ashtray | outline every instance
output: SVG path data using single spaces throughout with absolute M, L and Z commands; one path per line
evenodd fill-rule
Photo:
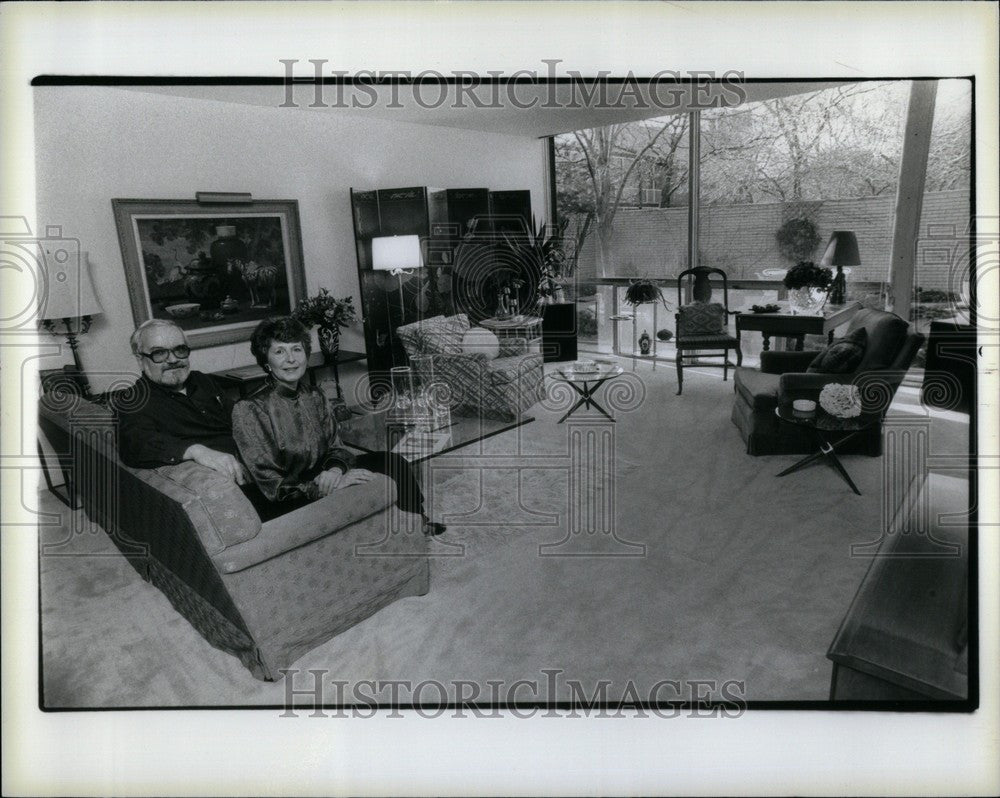
M 814 414 L 816 410 L 816 402 L 811 400 L 801 399 L 792 401 L 793 415 L 805 416 Z

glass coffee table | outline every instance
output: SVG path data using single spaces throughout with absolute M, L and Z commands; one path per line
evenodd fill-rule
M 775 476 L 781 477 L 800 469 L 817 460 L 824 459 L 837 471 L 857 496 L 862 494 L 835 453 L 836 448 L 878 423 L 881 414 L 873 413 L 866 413 L 850 418 L 842 418 L 834 416 L 819 408 L 809 413 L 796 412 L 790 405 L 779 405 L 776 409 L 776 415 L 783 421 L 810 429 L 816 438 L 820 449 L 817 452 L 797 462 Z
M 562 423 L 582 406 L 593 407 L 611 421 L 616 421 L 594 398 L 602 385 L 606 382 L 622 374 L 625 370 L 616 364 L 604 362 L 596 362 L 593 370 L 576 370 L 568 366 L 553 371 L 550 376 L 555 379 L 567 383 L 581 397 L 564 415 L 557 423 Z
M 392 423 L 387 411 L 369 412 L 355 410 L 352 418 L 337 424 L 342 442 L 346 445 L 366 452 L 395 451 L 410 463 L 420 463 L 440 455 L 516 428 L 534 420 L 533 416 L 523 415 L 511 420 L 484 418 L 476 416 L 451 413 L 450 424 L 439 429 L 422 432 L 403 423 Z

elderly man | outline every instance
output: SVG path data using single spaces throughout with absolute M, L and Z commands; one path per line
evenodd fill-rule
M 243 485 L 248 481 L 232 435 L 231 420 L 232 405 L 211 376 L 190 369 L 189 360 L 190 350 L 184 332 L 172 322 L 156 319 L 141 324 L 131 336 L 131 347 L 143 374 L 134 386 L 137 394 L 134 408 L 127 402 L 119 411 L 119 454 L 128 466 L 149 468 L 191 460 L 232 477 L 237 484 Z

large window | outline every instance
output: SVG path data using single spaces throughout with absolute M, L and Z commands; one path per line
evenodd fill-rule
M 890 266 L 893 223 L 910 80 L 853 82 L 783 97 L 781 83 L 755 91 L 772 95 L 731 108 L 711 109 L 561 135 L 554 139 L 557 214 L 568 222 L 569 257 L 576 263 L 581 338 L 605 350 L 615 345 L 628 354 L 631 328 L 612 321 L 623 309 L 610 285 L 617 281 L 619 298 L 627 278 L 652 277 L 667 280 L 688 266 L 689 119 L 699 120 L 698 263 L 723 269 L 736 286 L 729 294 L 732 310 L 778 299 L 783 272 L 800 260 L 820 261 L 833 231 L 855 232 L 862 262 L 847 268 L 848 295 L 873 306 L 884 302 Z M 920 238 L 953 230 L 958 237 L 969 225 L 971 99 L 967 80 L 940 81 Z M 948 293 L 945 270 L 924 257 L 914 284 Z M 672 331 L 672 313 L 660 308 L 656 331 Z M 752 358 L 760 343 L 751 335 L 743 347 Z M 654 321 L 646 308 L 635 326 L 647 328 Z M 672 355 L 669 347 L 659 347 L 659 354 Z

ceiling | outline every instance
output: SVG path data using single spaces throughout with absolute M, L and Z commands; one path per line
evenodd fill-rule
M 741 84 L 707 83 L 698 86 L 688 83 L 607 83 L 602 86 L 592 83 L 489 83 L 461 88 L 455 84 L 323 85 L 317 103 L 316 86 L 299 84 L 291 88 L 275 82 L 207 85 L 119 85 L 126 90 L 210 101 L 311 112 L 367 116 L 403 122 L 490 132 L 527 137 L 537 137 L 684 112 L 700 107 L 731 106 L 842 85 L 845 81 L 749 82 Z

